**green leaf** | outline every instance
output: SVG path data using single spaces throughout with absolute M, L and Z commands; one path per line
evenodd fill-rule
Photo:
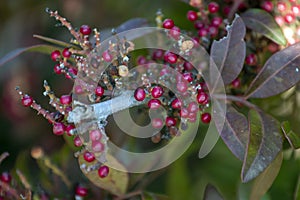
M 7 54 L 3 57 L 0 60 L 0 66 L 4 65 L 4 64 L 18 56 L 23 53 L 28 52 L 36 52 L 48 54 L 50 55 L 53 50 L 59 49 L 59 50 L 61 49 L 54 46 L 50 45 L 39 44 L 41 45 L 36 45 L 28 47 L 20 48 L 14 50 Z
M 247 182 L 255 178 L 269 166 L 273 161 L 281 150 L 282 148 L 282 136 L 280 131 L 279 124 L 274 118 L 266 114 L 261 111 L 254 110 L 250 110 L 248 119 L 249 121 L 249 138 L 247 146 L 247 149 L 243 164 L 241 177 L 243 182 Z
M 69 47 L 67 48 L 73 47 L 71 48 L 79 49 L 79 47 L 69 43 L 62 41 L 51 38 L 45 37 L 46 36 L 37 35 L 33 35 L 33 37 L 44 41 L 48 42 L 52 44 L 58 45 L 64 47 Z
M 300 59 L 300 43 L 297 43 L 278 52 L 268 59 L 264 66 L 252 82 L 249 87 L 248 91 L 246 92 L 247 98 L 251 97 L 258 98 L 264 98 L 276 95 L 290 88 L 300 81 L 300 65 L 299 67 Z
M 286 40 L 281 29 L 274 19 L 274 17 L 267 12 L 261 9 L 248 9 L 245 13 L 241 14 L 241 16 L 246 26 L 254 31 L 259 33 L 263 35 L 276 43 L 280 45 L 286 45 Z
M 251 190 L 250 200 L 255 200 L 259 199 L 266 193 L 273 183 L 278 174 L 280 170 L 283 159 L 283 154 L 284 153 L 280 152 L 272 163 L 254 180 L 252 189 Z
M 294 193 L 294 200 L 296 200 L 300 199 L 300 176 L 298 176 L 298 178 L 296 186 Z
M 150 192 L 144 192 L 142 193 L 143 199 L 144 200 L 171 200 L 168 196 L 160 194 L 158 194 Z
M 300 148 L 300 135 L 295 133 L 291 128 L 290 123 L 287 121 L 283 122 L 282 121 L 281 127 L 285 137 L 293 148 L 296 149 Z
M 205 189 L 204 200 L 223 200 L 222 196 L 220 194 L 217 189 L 213 186 L 209 184 L 208 184 Z
M 234 20 L 233 19 L 232 25 L 226 27 L 227 32 L 227 36 L 218 41 L 214 41 L 212 45 L 210 54 L 213 60 L 220 72 L 223 80 L 225 84 L 229 84 L 238 76 L 241 71 L 243 67 L 246 53 L 246 45 L 244 39 L 246 31 L 245 25 L 240 17 L 237 14 Z
M 128 173 L 124 172 L 125 171 L 126 171 L 125 167 L 123 167 L 121 163 L 109 154 L 106 154 L 107 161 L 120 169 L 124 169 L 124 171 L 120 171 L 110 168 L 108 169 L 110 170 L 108 176 L 104 178 L 100 178 L 98 175 L 98 170 L 90 171 L 90 172 L 86 174 L 82 169 L 82 171 L 86 176 L 89 180 L 97 186 L 106 190 L 107 190 L 116 195 L 122 195 L 126 193 L 129 181 L 129 177 Z M 91 162 L 89 163 L 85 161 L 82 154 L 78 157 L 78 161 L 80 166 L 84 165 L 89 166 L 95 165 L 97 161 Z

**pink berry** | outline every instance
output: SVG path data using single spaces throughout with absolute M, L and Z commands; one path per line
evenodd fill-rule
M 276 16 L 275 18 L 275 22 L 276 21 L 278 25 L 282 26 L 283 25 L 285 20 L 284 19 L 282 16 Z
M 92 150 L 95 152 L 103 152 L 104 148 L 104 144 L 98 141 L 92 141 Z
M 72 54 L 69 50 L 69 48 L 65 48 L 62 52 L 63 57 L 67 58 L 71 57 Z
M 139 65 L 143 65 L 147 63 L 147 59 L 143 56 L 139 56 L 137 59 L 137 64 Z
M 175 99 L 171 102 L 171 107 L 174 109 L 180 109 L 182 105 L 182 101 L 181 103 L 180 99 L 177 98 Z
M 64 105 L 68 105 L 72 103 L 72 96 L 70 95 L 62 95 L 60 98 L 60 103 Z
M 33 102 L 33 98 L 27 95 L 24 95 L 21 101 L 22 101 L 22 105 L 26 107 L 27 107 L 31 106 Z
M 286 4 L 283 2 L 278 2 L 277 5 L 277 9 L 282 12 L 284 12 L 286 9 Z
M 293 22 L 295 20 L 295 16 L 291 13 L 289 13 L 285 15 L 284 18 L 285 22 L 289 24 Z
M 145 99 L 146 95 L 146 94 L 145 90 L 141 88 L 137 88 L 134 93 L 134 98 L 138 101 L 143 101 Z
M 158 98 L 162 96 L 164 92 L 163 88 L 159 86 L 154 86 L 151 91 L 151 93 L 153 97 L 154 98 Z
M 187 108 L 182 108 L 180 111 L 180 116 L 183 118 L 187 118 L 189 116 L 189 112 Z
M 176 119 L 173 117 L 168 116 L 167 118 L 166 116 L 166 121 L 165 122 L 167 127 L 175 126 L 176 124 Z
M 216 37 L 218 34 L 218 28 L 214 26 L 209 26 L 208 29 L 208 31 L 211 37 Z
M 197 102 L 202 105 L 204 105 L 208 103 L 208 95 L 204 92 L 199 92 L 197 95 Z
M 104 92 L 104 88 L 100 86 L 97 86 L 95 89 L 95 95 L 99 97 L 103 96 Z
M 206 124 L 210 123 L 211 119 L 211 117 L 210 113 L 203 113 L 201 116 L 201 121 Z
M 171 64 L 175 64 L 177 62 L 178 56 L 175 54 L 171 52 L 166 52 L 164 56 L 164 60 L 169 63 Z
M 148 101 L 148 107 L 151 109 L 158 109 L 161 105 L 161 101 L 158 99 L 152 99 Z
M 76 136 L 73 141 L 74 142 L 74 146 L 79 147 L 80 147 L 84 144 L 83 143 L 79 136 Z
M 185 93 L 187 91 L 188 87 L 187 83 L 183 81 L 179 81 L 176 85 L 177 90 L 181 93 Z
M 196 122 L 197 118 L 197 113 L 189 113 L 188 118 L 190 122 Z
M 104 61 L 109 62 L 113 61 L 112 60 L 112 56 L 108 51 L 104 51 L 102 55 L 102 59 L 103 57 Z
M 246 64 L 251 66 L 256 65 L 257 61 L 256 55 L 252 53 L 248 55 L 245 60 Z
M 194 23 L 194 27 L 197 29 L 200 29 L 205 27 L 205 24 L 201 21 L 197 21 Z
M 300 5 L 294 5 L 294 7 L 293 5 L 291 9 L 294 15 L 299 16 L 300 12 Z
M 231 84 L 233 88 L 239 88 L 241 84 L 241 82 L 239 78 L 235 78 L 237 79 L 233 80 Z
M 263 9 L 268 12 L 271 12 L 273 10 L 273 6 L 274 7 L 272 2 L 268 0 L 264 1 L 261 5 L 262 9 Z
M 191 11 L 188 11 L 187 15 L 187 19 L 190 21 L 194 21 L 198 19 L 198 17 L 197 12 L 193 11 L 189 10 Z
M 153 128 L 158 129 L 160 129 L 163 125 L 163 120 L 159 118 L 155 118 L 153 119 L 152 119 L 151 123 Z
M 189 112 L 193 113 L 197 113 L 199 109 L 199 105 L 195 102 L 191 102 L 188 106 L 188 108 L 187 108 Z
M 219 8 L 219 4 L 215 2 L 210 2 L 208 5 L 208 10 L 210 13 L 214 13 L 218 12 Z
M 108 176 L 109 172 L 109 168 L 107 166 L 103 165 L 98 169 L 98 174 L 100 178 L 104 178 Z
M 169 33 L 171 37 L 172 36 L 174 39 L 178 40 L 176 39 L 179 39 L 180 33 L 180 28 L 176 26 L 174 26 L 170 31 Z
M 90 139 L 92 141 L 98 141 L 102 138 L 102 134 L 100 130 L 96 129 L 95 130 L 91 130 L 89 133 Z
M 211 25 L 217 27 L 218 27 L 222 24 L 223 20 L 221 17 L 215 16 L 217 17 L 214 17 L 211 21 Z
M 164 55 L 164 51 L 160 49 L 158 49 L 154 51 L 152 55 L 152 59 L 154 60 L 158 60 L 162 59 Z
M 55 122 L 53 125 L 53 133 L 56 135 L 63 135 L 65 130 L 65 125 L 63 123 L 59 122 Z
M 60 51 L 58 50 L 56 50 L 52 52 L 51 55 L 51 59 L 54 61 L 58 61 L 60 57 Z
M 76 94 L 80 94 L 84 93 L 84 90 L 81 85 L 76 85 L 74 89 L 74 90 Z
M 54 72 L 57 74 L 61 74 L 62 73 L 62 69 L 61 69 L 59 64 L 56 64 L 54 67 Z
M 1 181 L 6 183 L 10 183 L 12 179 L 11 175 L 7 172 L 3 172 L 0 177 L 0 179 Z
M 68 133 L 66 134 L 70 136 L 73 135 L 73 130 L 74 132 L 75 126 L 72 124 L 68 124 L 65 128 L 65 132 Z
M 87 196 L 88 192 L 87 188 L 86 188 L 82 186 L 77 186 L 75 190 L 75 194 L 81 197 L 83 197 Z
M 82 25 L 80 28 L 80 33 L 83 35 L 87 35 L 91 34 L 92 30 L 88 25 Z
M 95 159 L 95 155 L 92 153 L 88 151 L 86 151 L 85 153 L 84 151 L 83 157 L 85 161 L 89 162 L 93 162 Z
M 170 29 L 174 27 L 174 21 L 171 19 L 165 19 L 163 23 L 163 28 L 168 29 Z

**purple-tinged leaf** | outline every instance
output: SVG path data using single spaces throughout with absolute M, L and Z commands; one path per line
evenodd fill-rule
M 227 84 L 231 83 L 239 74 L 242 70 L 246 53 L 246 47 L 244 39 L 245 34 L 246 30 L 243 20 L 237 15 L 233 21 L 231 26 L 226 27 L 227 32 L 227 36 L 218 41 L 214 41 L 212 45 L 210 54 L 213 60 L 220 72 L 224 83 Z
M 276 43 L 280 45 L 286 45 L 286 40 L 282 31 L 278 24 L 276 22 L 273 16 L 271 15 L 267 12 L 261 9 L 248 9 L 245 13 L 241 14 L 241 16 L 246 26 L 254 31 L 259 33 L 263 35 Z
M 62 41 L 51 38 L 45 37 L 46 36 L 37 35 L 33 35 L 33 37 L 44 41 L 48 42 L 52 44 L 58 45 L 64 47 L 70 47 L 79 49 L 77 48 L 80 48 L 72 44 Z
M 241 177 L 243 182 L 247 182 L 255 178 L 269 166 L 278 155 L 282 148 L 282 136 L 280 130 L 280 126 L 278 122 L 272 117 L 262 112 L 263 111 L 250 110 L 248 119 L 249 121 L 249 138 L 247 146 L 247 150 L 245 156 L 243 164 Z
M 280 152 L 275 159 L 259 176 L 254 180 L 252 190 L 251 188 L 250 200 L 254 200 L 261 199 L 264 194 L 266 193 L 273 183 L 278 174 L 280 170 L 283 159 L 283 154 L 284 153 Z
M 51 55 L 49 54 L 54 50 L 59 49 L 61 49 L 54 46 L 48 45 L 39 44 L 41 45 L 36 45 L 28 47 L 20 48 L 14 50 L 10 52 L 0 59 L 0 66 L 4 65 L 4 64 L 18 56 L 23 53 L 28 52 L 38 52 L 47 54 Z
M 297 43 L 284 49 L 278 52 L 269 58 L 259 73 L 255 78 L 250 85 L 248 90 L 246 93 L 247 98 L 251 97 L 256 98 L 264 98 L 276 95 L 290 88 L 296 84 L 300 79 L 300 43 Z
M 231 106 L 228 106 L 226 112 L 226 116 L 224 125 L 222 130 L 220 134 L 223 140 L 228 147 L 231 151 L 238 159 L 243 160 L 244 158 L 245 152 L 249 129 L 248 128 L 248 123 L 247 119 L 244 115 L 240 113 Z
M 213 186 L 209 184 L 208 184 L 205 189 L 204 198 L 202 199 L 207 200 L 223 200 L 222 196 L 220 194 L 217 189 Z
M 299 149 L 300 147 L 300 135 L 295 133 L 291 128 L 290 123 L 287 121 L 286 121 L 282 123 L 281 126 L 283 132 L 285 137 L 288 141 L 292 148 L 297 149 Z

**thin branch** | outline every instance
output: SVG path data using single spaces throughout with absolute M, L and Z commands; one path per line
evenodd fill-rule
M 1 154 L 0 157 L 0 165 L 2 163 L 4 159 L 6 159 L 9 155 L 9 153 L 7 152 L 5 152 Z
M 245 97 L 241 97 L 230 95 L 214 94 L 213 93 L 213 97 L 217 99 L 229 100 L 230 101 L 238 102 L 248 107 L 259 111 L 260 110 L 261 110 L 260 108 L 250 102 L 245 99 Z

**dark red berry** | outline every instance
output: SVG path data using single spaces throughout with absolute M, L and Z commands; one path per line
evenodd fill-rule
M 166 121 L 165 122 L 166 126 L 171 127 L 171 126 L 175 126 L 176 124 L 176 119 L 173 117 L 168 116 L 167 118 L 166 116 Z
M 187 15 L 187 19 L 190 21 L 194 21 L 198 19 L 198 17 L 197 12 L 193 11 L 188 11 Z
M 159 86 L 154 86 L 151 91 L 151 93 L 153 97 L 154 98 L 158 98 L 162 96 L 164 92 L 163 88 Z
M 207 36 L 208 32 L 208 31 L 205 27 L 198 30 L 198 35 L 199 37 L 203 37 Z
M 152 59 L 154 60 L 158 60 L 163 58 L 164 54 L 164 51 L 160 49 L 158 49 L 154 51 L 152 55 Z
M 226 16 L 230 13 L 231 9 L 231 7 L 229 6 L 224 6 L 223 10 L 223 14 Z
M 175 99 L 171 102 L 171 107 L 174 109 L 180 109 L 182 105 L 182 102 L 177 98 Z
M 59 122 L 55 122 L 53 125 L 53 133 L 56 135 L 60 135 L 64 134 L 65 129 L 65 125 L 63 123 Z
M 217 27 L 218 27 L 222 24 L 223 20 L 221 17 L 215 16 L 217 17 L 214 17 L 211 21 L 211 25 Z
M 98 174 L 100 178 L 104 178 L 108 176 L 109 172 L 109 168 L 106 166 L 105 165 L 101 166 L 98 170 Z
M 82 25 L 80 28 L 80 33 L 83 35 L 87 35 L 91 34 L 92 30 L 88 25 Z
M 164 60 L 169 63 L 172 64 L 176 63 L 177 61 L 178 56 L 175 54 L 171 52 L 166 52 L 164 56 Z
M 256 55 L 252 53 L 248 55 L 245 60 L 246 64 L 251 66 L 256 65 L 257 61 Z
M 152 119 L 151 123 L 153 128 L 160 129 L 163 125 L 163 120 L 159 118 L 156 118 Z
M 171 19 L 165 19 L 163 23 L 163 28 L 168 29 L 170 29 L 174 27 L 174 21 Z
M 197 29 L 200 29 L 205 27 L 205 24 L 201 21 L 197 21 L 194 23 L 194 27 Z
M 137 88 L 134 93 L 134 98 L 138 101 L 143 101 L 145 99 L 146 95 L 146 94 L 145 90 L 141 88 Z
M 106 52 L 103 52 L 102 56 L 103 60 L 107 62 L 111 62 L 112 60 L 112 56 L 108 51 L 104 51 Z
M 81 147 L 83 144 L 83 143 L 79 136 L 76 136 L 73 141 L 75 146 L 77 147 Z
M 199 105 L 195 102 L 191 102 L 188 106 L 188 111 L 192 113 L 197 113 L 199 109 Z
M 95 155 L 92 153 L 88 151 L 84 152 L 84 153 L 83 157 L 85 161 L 89 162 L 93 162 L 95 159 Z
M 273 6 L 274 7 L 272 2 L 268 0 L 264 1 L 261 5 L 262 9 L 263 9 L 268 12 L 271 12 L 273 10 Z
M 210 2 L 208 5 L 208 10 L 210 13 L 214 13 L 218 12 L 219 8 L 219 4 L 215 2 Z
M 75 190 L 75 194 L 81 197 L 83 197 L 87 196 L 88 192 L 87 188 L 86 188 L 82 186 L 77 186 Z
M 158 99 L 152 99 L 148 101 L 148 107 L 151 109 L 156 109 L 160 107 L 161 105 L 161 101 Z
M 59 50 L 56 50 L 52 52 L 51 55 L 51 59 L 54 61 L 58 61 L 61 55 Z
M 193 69 L 193 65 L 189 62 L 184 62 L 183 66 L 186 71 L 189 71 Z
M 193 81 L 193 77 L 192 73 L 188 72 L 186 72 L 182 75 L 184 79 L 188 82 L 189 82 Z
M 57 74 L 61 74 L 62 72 L 62 70 L 59 64 L 56 64 L 54 67 L 54 72 Z
M 210 113 L 203 113 L 201 116 L 201 120 L 202 122 L 207 124 L 210 123 L 211 119 L 211 117 Z
M 65 76 L 67 79 L 71 79 L 72 77 L 76 76 L 78 72 L 77 69 L 76 69 L 72 67 L 70 69 L 69 67 L 67 74 L 66 72 Z
M 62 52 L 63 57 L 67 58 L 71 57 L 72 54 L 69 50 L 69 48 L 65 48 Z
M 202 105 L 204 105 L 208 103 L 208 95 L 204 92 L 199 92 L 197 95 L 197 102 Z
M 22 105 L 26 107 L 27 107 L 31 106 L 33 102 L 33 98 L 27 95 L 24 95 L 21 101 L 22 101 Z
M 241 84 L 241 82 L 239 78 L 235 78 L 237 79 L 233 80 L 231 84 L 233 88 L 239 88 Z
M 104 88 L 100 86 L 97 86 L 95 89 L 95 95 L 99 97 L 103 96 L 104 92 Z
M 7 172 L 3 172 L 0 177 L 0 179 L 1 181 L 6 183 L 10 183 L 12 179 L 11 175 Z
M 64 105 L 68 105 L 72 103 L 72 96 L 70 95 L 62 95 L 60 98 L 60 103 Z
M 73 135 L 73 130 L 74 132 L 75 126 L 72 124 L 68 124 L 65 128 L 65 132 L 68 133 L 66 134 L 70 136 Z

